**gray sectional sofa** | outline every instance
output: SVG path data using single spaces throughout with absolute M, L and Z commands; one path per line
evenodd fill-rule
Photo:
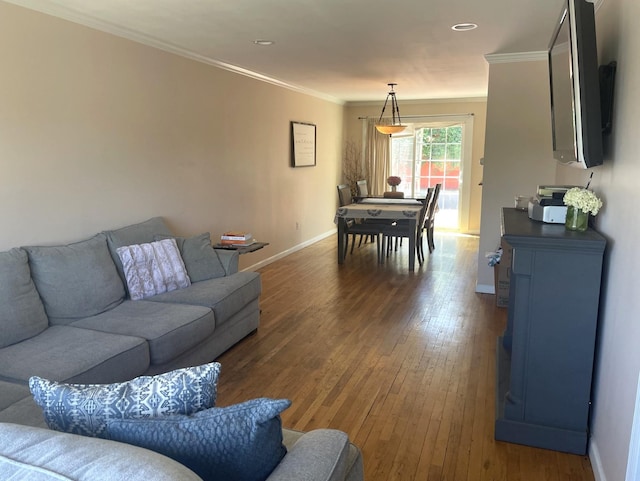
M 174 237 L 162 218 L 157 217 L 141 223 L 101 233 L 77 243 L 55 246 L 27 246 L 0 253 L 0 478 L 23 479 L 185 479 L 200 479 L 178 463 L 146 450 L 110 441 L 60 433 L 46 429 L 41 409 L 34 402 L 27 384 L 31 375 L 68 383 L 112 383 L 208 362 L 259 328 L 261 283 L 259 273 L 238 271 L 237 252 L 212 249 L 208 233 L 186 239 Z M 339 431 L 319 430 L 304 434 L 283 430 L 288 453 L 269 479 L 363 479 L 360 451 Z M 151 243 L 174 238 L 191 281 L 190 285 L 136 300 L 130 298 L 127 266 L 123 266 L 117 249 L 127 246 Z M 125 463 L 114 461 L 124 457 Z
M 6 299 L 1 299 L 0 324 L 0 379 L 24 384 L 34 375 L 57 381 L 81 383 L 109 383 L 127 380 L 139 375 L 163 372 L 180 367 L 208 362 L 258 328 L 261 285 L 259 273 L 238 271 L 237 252 L 209 250 L 222 268 L 212 278 L 193 282 L 189 287 L 134 301 L 128 299 L 126 282 L 116 250 L 122 246 L 155 242 L 158 238 L 172 235 L 162 218 L 157 217 L 138 224 L 100 233 L 86 240 L 61 246 L 27 246 L 2 253 L 0 260 L 0 279 L 5 285 Z M 211 244 L 204 235 L 203 242 Z

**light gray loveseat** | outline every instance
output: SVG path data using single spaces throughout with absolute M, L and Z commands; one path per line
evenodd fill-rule
M 0 478 L 23 479 L 128 479 L 200 479 L 183 466 L 167 458 L 143 449 L 114 442 L 47 430 L 41 411 L 30 394 L 27 382 L 31 376 L 72 383 L 112 383 L 208 362 L 257 329 L 259 322 L 260 275 L 253 272 L 238 272 L 237 252 L 211 249 L 208 234 L 176 240 L 192 282 L 191 286 L 136 301 L 129 300 L 123 269 L 116 251 L 118 247 L 148 243 L 174 236 L 160 217 L 134 225 L 101 233 L 87 240 L 67 245 L 16 248 L 0 254 Z M 330 430 L 319 430 L 304 434 L 283 429 L 285 443 L 290 451 L 269 479 L 362 479 L 362 461 L 360 453 L 341 432 Z

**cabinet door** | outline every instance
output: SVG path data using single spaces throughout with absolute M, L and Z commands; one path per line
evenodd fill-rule
M 587 426 L 596 331 L 601 263 L 599 256 L 573 250 L 517 248 L 514 253 L 512 277 L 515 281 L 513 315 L 513 338 L 511 376 L 511 390 L 515 397 L 527 401 L 519 406 L 518 415 L 523 421 L 547 426 L 586 430 Z M 514 393 L 514 387 L 522 390 Z

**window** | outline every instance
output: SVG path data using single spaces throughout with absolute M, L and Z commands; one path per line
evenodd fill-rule
M 422 123 L 413 125 L 405 132 L 391 137 L 391 173 L 403 178 L 398 190 L 404 191 L 405 197 L 425 197 L 428 188 L 440 183 L 442 187 L 439 199 L 438 223 L 441 227 L 459 228 L 459 210 L 461 195 L 461 182 L 462 176 L 464 123 L 446 125 Z

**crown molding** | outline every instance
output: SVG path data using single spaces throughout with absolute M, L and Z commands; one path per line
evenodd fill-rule
M 341 105 L 345 105 L 345 102 L 332 96 L 293 84 L 212 58 L 198 54 L 182 47 L 109 23 L 90 16 L 81 14 L 60 5 L 38 0 L 6 0 L 7 2 L 41 13 L 55 17 L 125 39 L 189 59 L 228 71 L 283 88 Z
M 537 61 L 548 61 L 548 51 L 543 51 L 520 52 L 516 53 L 506 53 L 486 54 L 485 57 L 486 61 L 490 64 L 507 63 L 524 62 Z M 597 12 L 605 1 L 606 0 L 587 0 L 594 4 L 594 11 Z
M 498 54 L 486 54 L 485 57 L 486 61 L 490 64 L 524 62 L 548 60 L 548 51 L 533 51 L 531 52 L 510 53 Z

